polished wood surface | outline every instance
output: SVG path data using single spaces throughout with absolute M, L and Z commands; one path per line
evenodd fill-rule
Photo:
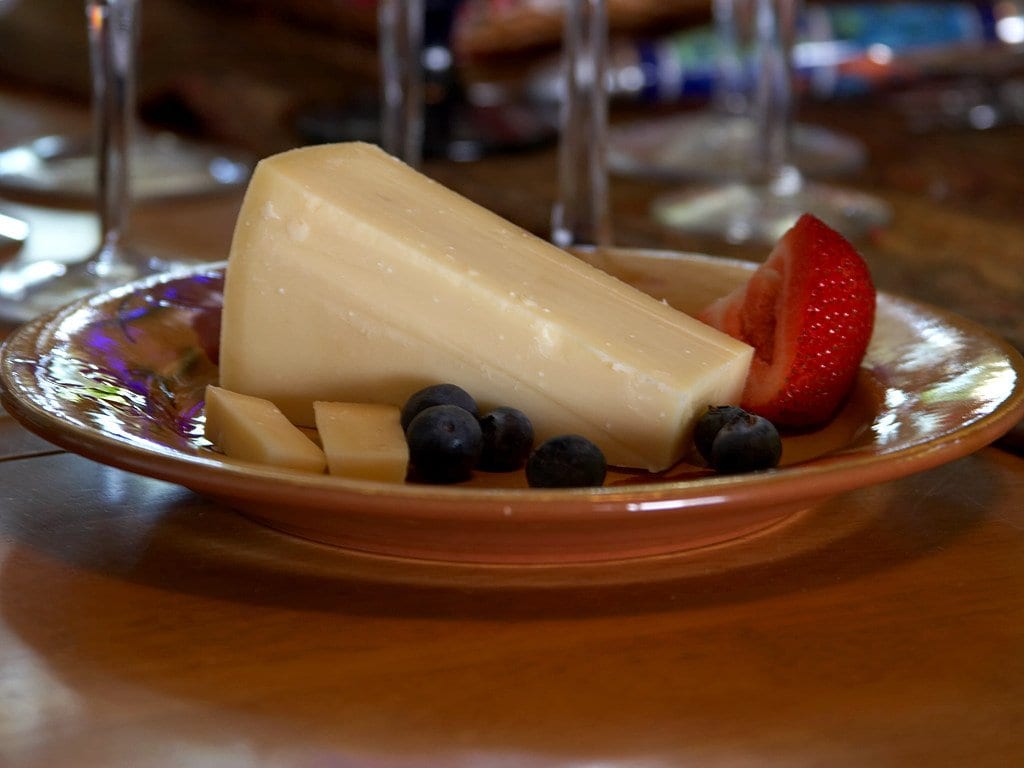
M 0 463 L 4 505 L 0 603 L 0 673 L 3 685 L 0 755 L 9 766 L 542 766 L 567 765 L 1006 766 L 1024 757 L 1024 582 L 1024 460 L 993 448 L 948 467 L 843 497 L 772 534 L 690 557 L 625 569 L 623 584 L 610 583 L 607 568 L 543 587 L 550 575 L 523 573 L 514 588 L 498 589 L 462 570 L 366 561 L 265 530 L 181 488 L 132 476 L 65 453 Z
M 755 538 L 681 557 L 627 564 L 513 571 L 399 562 L 350 554 L 277 534 L 181 487 L 139 477 L 55 449 L 0 413 L 0 765 L 21 768 L 280 766 L 290 768 L 446 766 L 1005 766 L 1024 763 L 1024 457 L 997 446 L 911 478 L 843 495 Z M 883 195 L 894 206 L 895 220 L 861 245 L 881 288 L 932 302 L 972 317 L 1024 348 L 1024 128 L 911 134 L 885 99 L 807 107 L 814 121 L 857 134 L 869 145 L 871 164 L 846 183 Z M 467 164 L 430 163 L 427 172 L 529 228 L 545 233 L 553 191 L 554 152 L 549 148 Z M 240 196 L 235 194 L 138 205 L 133 236 L 141 244 L 210 260 L 224 258 Z M 620 244 L 715 251 L 757 260 L 765 251 L 697 241 L 661 232 L 647 218 L 647 205 L 662 185 L 614 179 L 615 237 Z M 4 144 L 39 133 L 89 124 L 79 104 L 24 85 L 0 97 L 0 137 Z M 36 201 L 0 199 L 0 206 L 29 218 L 89 215 Z

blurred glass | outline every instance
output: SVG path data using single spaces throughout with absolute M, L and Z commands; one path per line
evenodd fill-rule
M 68 264 L 63 257 L 13 261 L 0 270 L 0 316 L 8 320 L 22 321 L 60 306 L 84 294 L 117 286 L 143 276 L 164 271 L 175 266 L 130 249 L 125 243 L 131 204 L 129 192 L 131 155 L 129 151 L 134 122 L 136 62 L 139 0 L 85 0 L 85 15 L 89 41 L 95 127 L 96 165 L 96 204 L 99 216 L 101 240 L 97 249 L 87 260 Z
M 611 244 L 611 223 L 609 211 L 606 164 L 608 107 L 606 81 L 608 22 L 604 0 L 568 0 L 566 6 L 562 55 L 566 97 L 562 107 L 558 161 L 558 196 L 552 212 L 552 242 L 561 247 L 580 245 L 604 246 Z
M 889 220 L 890 210 L 884 202 L 870 195 L 807 180 L 792 160 L 793 94 L 791 57 L 798 4 L 796 0 L 753 0 L 754 69 L 755 81 L 752 102 L 756 142 L 750 157 L 750 165 L 743 179 L 687 188 L 655 200 L 651 214 L 661 225 L 674 230 L 722 238 L 733 243 L 752 241 L 774 243 L 804 212 L 810 212 L 849 238 L 857 238 Z

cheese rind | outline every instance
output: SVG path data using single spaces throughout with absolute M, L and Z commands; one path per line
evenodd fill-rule
M 583 434 L 601 447 L 611 465 L 661 470 L 676 462 L 685 451 L 694 418 L 709 404 L 737 402 L 752 355 L 751 348 L 683 314 L 574 257 L 425 177 L 370 145 L 354 143 L 301 148 L 262 160 L 252 177 L 235 229 L 226 277 L 220 356 L 221 385 L 272 400 L 295 423 L 312 426 L 314 400 L 402 404 L 414 390 L 449 381 L 469 391 L 484 406 L 509 405 L 524 411 L 534 423 L 538 441 L 563 433 Z
M 407 473 L 409 452 L 405 436 L 400 423 L 400 409 L 395 406 L 380 404 L 323 402 L 318 400 L 314 404 L 315 420 L 330 474 L 351 478 L 400 483 L 404 481 Z
M 230 457 L 270 465 L 322 474 L 326 465 L 324 452 L 298 428 L 290 422 L 274 404 L 264 399 L 231 391 L 212 385 L 207 385 L 205 398 L 205 437 Z

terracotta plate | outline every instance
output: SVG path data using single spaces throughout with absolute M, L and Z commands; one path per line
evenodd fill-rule
M 602 489 L 529 490 L 522 474 L 480 474 L 468 484 L 448 487 L 360 482 L 281 470 L 229 460 L 203 439 L 203 390 L 217 378 L 215 352 L 222 297 L 223 264 L 199 271 L 135 284 L 75 304 L 23 326 L 6 341 L 2 357 L 3 402 L 25 426 L 60 446 L 113 466 L 187 486 L 270 526 L 313 540 L 380 555 L 475 563 L 570 563 L 631 558 L 679 552 L 729 541 L 768 528 L 836 494 L 921 471 L 968 454 L 999 437 L 1024 415 L 1024 361 L 1009 345 L 972 322 L 917 303 L 881 295 L 875 335 L 854 394 L 833 423 L 818 432 L 785 438 L 783 466 L 775 471 L 719 478 L 694 465 L 682 464 L 665 473 L 612 472 Z M 752 266 L 724 259 L 657 252 L 617 251 L 604 255 L 604 268 L 687 311 L 696 309 L 747 277 Z

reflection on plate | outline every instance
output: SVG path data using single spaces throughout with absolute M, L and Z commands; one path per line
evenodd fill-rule
M 7 340 L 0 360 L 4 405 L 23 424 L 60 446 L 114 466 L 184 485 L 283 531 L 355 550 L 393 556 L 480 563 L 567 563 L 640 557 L 679 552 L 728 541 L 772 527 L 837 493 L 907 475 L 968 454 L 1004 434 L 1024 413 L 1024 362 L 1010 346 L 973 323 L 926 306 L 884 295 L 879 298 L 876 332 L 855 391 L 839 417 L 821 431 L 785 438 L 782 468 L 743 476 L 719 477 L 686 463 L 664 473 L 612 472 L 605 487 L 597 489 L 529 489 L 522 474 L 481 474 L 465 485 L 449 487 L 362 482 L 275 469 L 225 459 L 202 438 L 202 400 L 205 384 L 217 379 L 216 348 L 224 267 L 214 266 L 186 275 L 148 280 L 77 303 L 25 325 Z M 748 276 L 750 264 L 708 257 L 654 252 L 614 251 L 603 255 L 604 268 L 684 310 L 695 310 Z

